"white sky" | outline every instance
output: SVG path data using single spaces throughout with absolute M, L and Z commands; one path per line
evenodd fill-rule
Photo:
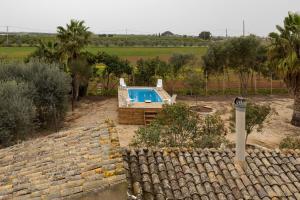
M 126 28 L 129 33 L 140 34 L 157 33 L 169 30 L 175 33 L 182 34 L 195 35 L 204 30 L 209 30 L 215 35 L 225 35 L 225 29 L 228 28 L 228 35 L 242 35 L 242 20 L 245 20 L 247 34 L 252 33 L 263 36 L 275 30 L 275 24 L 281 24 L 288 11 L 300 11 L 300 0 L 0 0 L 0 31 L 5 31 L 5 26 L 10 26 L 11 31 L 55 32 L 58 25 L 64 25 L 71 19 L 77 19 L 84 20 L 94 33 L 125 33 Z

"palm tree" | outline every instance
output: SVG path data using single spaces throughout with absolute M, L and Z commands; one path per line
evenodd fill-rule
M 77 58 L 80 54 L 83 48 L 87 45 L 88 45 L 91 34 L 91 32 L 87 30 L 90 28 L 84 25 L 85 21 L 71 20 L 69 25 L 68 23 L 65 28 L 61 26 L 57 27 L 57 31 L 58 33 L 57 37 L 59 41 L 60 46 L 60 50 L 66 54 L 68 59 L 70 59 Z
M 49 42 L 44 42 L 40 40 L 35 51 L 30 55 L 27 57 L 25 61 L 27 62 L 32 58 L 40 60 L 43 60 L 50 63 L 57 62 L 59 62 L 59 57 L 57 50 L 58 46 L 57 42 L 47 41 Z
M 80 85 L 82 81 L 80 80 L 85 80 L 89 78 L 90 65 L 85 64 L 87 59 L 82 51 L 84 47 L 88 45 L 91 34 L 88 27 L 84 25 L 84 21 L 71 20 L 70 24 L 67 24 L 65 28 L 61 26 L 57 27 L 58 36 L 57 34 L 59 48 L 58 53 L 61 59 L 61 62 L 65 64 L 66 68 L 70 71 L 72 79 L 72 110 L 73 108 L 74 100 L 78 100 L 79 90 Z
M 284 81 L 288 88 L 294 96 L 294 109 L 291 123 L 296 126 L 300 126 L 300 14 L 290 12 L 284 20 L 284 27 L 276 26 L 279 33 L 270 33 L 270 37 L 272 42 L 271 46 L 269 50 L 269 59 L 272 66 L 275 66 L 280 75 L 282 76 Z

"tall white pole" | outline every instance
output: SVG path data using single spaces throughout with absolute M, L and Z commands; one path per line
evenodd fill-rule
M 240 164 L 244 166 L 245 165 L 246 145 L 246 131 L 245 127 L 246 117 L 246 102 L 244 98 L 241 98 L 239 97 L 235 99 L 234 103 L 236 111 L 235 114 L 236 114 L 235 118 L 236 118 L 235 130 L 236 134 L 236 161 Z

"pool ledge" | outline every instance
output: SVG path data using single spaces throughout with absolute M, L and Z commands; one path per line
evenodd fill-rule
M 153 119 L 162 109 L 163 105 L 164 102 L 168 102 L 170 98 L 169 94 L 164 90 L 159 88 L 153 87 L 128 87 L 124 88 L 119 88 L 118 91 L 118 122 L 119 124 L 142 125 L 149 123 L 149 118 Z M 128 102 L 129 97 L 128 94 L 128 89 L 154 89 L 161 98 L 163 102 L 153 102 L 149 103 L 141 102 Z
M 171 98 L 169 94 L 163 89 L 154 87 L 139 87 L 135 86 L 133 87 L 129 87 L 123 88 L 119 87 L 118 90 L 118 107 L 121 108 L 162 108 L 163 102 Z M 162 102 L 153 102 L 149 103 L 141 102 L 133 102 L 128 105 L 127 100 L 129 98 L 128 95 L 128 89 L 154 89 L 160 97 L 162 100 Z

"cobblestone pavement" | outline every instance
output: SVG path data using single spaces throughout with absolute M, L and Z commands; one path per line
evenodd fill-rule
M 117 132 L 111 123 L 100 123 L 96 127 L 84 128 L 79 128 L 72 130 L 53 134 L 48 136 L 25 142 L 4 149 L 0 149 L 0 199 L 57 199 L 79 197 L 89 192 L 104 188 L 107 186 L 126 181 L 125 177 L 121 152 Z

